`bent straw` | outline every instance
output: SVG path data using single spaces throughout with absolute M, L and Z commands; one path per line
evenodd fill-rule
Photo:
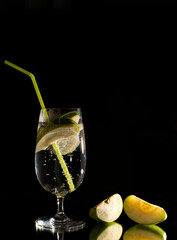
M 6 60 L 5 59 L 4 63 L 17 70 L 29 76 L 31 79 L 37 95 L 39 101 L 45 117 L 47 122 L 48 124 L 49 122 L 48 114 L 47 114 L 45 106 L 41 95 L 36 81 L 34 75 L 30 72 L 10 62 Z
M 40 104 L 47 122 L 47 123 L 51 123 L 50 122 L 45 106 L 40 92 L 35 78 L 33 74 L 30 72 L 10 62 L 6 60 L 5 59 L 4 63 L 17 70 L 29 76 L 31 79 L 34 87 Z M 57 144 L 55 143 L 53 143 L 52 146 L 55 151 L 60 164 L 66 177 L 70 190 L 73 191 L 75 190 L 75 188 L 71 177 L 66 164 L 61 153 Z

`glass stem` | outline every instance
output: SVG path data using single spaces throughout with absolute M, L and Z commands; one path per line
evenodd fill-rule
M 64 198 L 62 197 L 57 197 L 57 213 L 59 214 L 63 214 L 64 212 Z
M 65 222 L 69 220 L 69 218 L 65 215 L 64 210 L 64 197 L 58 196 L 57 197 L 57 212 L 54 217 L 55 221 L 60 222 Z

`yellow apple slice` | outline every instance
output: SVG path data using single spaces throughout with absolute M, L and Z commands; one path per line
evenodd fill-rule
M 114 194 L 94 207 L 91 208 L 89 213 L 90 217 L 91 217 L 96 220 L 106 222 L 111 222 L 115 221 L 119 217 L 122 212 L 123 208 L 123 202 L 121 196 L 118 194 Z
M 119 240 L 122 235 L 123 229 L 121 224 L 114 222 L 110 222 L 112 223 L 100 223 L 94 227 L 89 236 L 89 240 Z
M 159 227 L 155 225 L 143 225 L 139 224 L 130 228 L 125 232 L 123 236 L 123 240 L 157 240 L 166 240 L 167 238 L 167 236 L 164 230 L 163 230 Z
M 143 224 L 155 224 L 159 223 L 163 221 L 167 218 L 167 215 L 164 209 L 160 207 L 147 202 L 133 195 L 131 195 L 127 197 L 124 202 L 124 208 L 125 212 L 129 218 L 138 223 Z

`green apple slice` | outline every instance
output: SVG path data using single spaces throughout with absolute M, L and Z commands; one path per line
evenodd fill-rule
M 129 218 L 138 223 L 143 224 L 155 224 L 159 223 L 163 221 L 167 218 L 167 215 L 164 209 L 160 207 L 147 202 L 133 195 L 131 195 L 127 197 L 124 202 L 124 208 L 125 212 Z
M 167 238 L 167 236 L 164 230 L 163 230 L 159 227 L 155 225 L 143 225 L 139 224 L 130 228 L 125 232 L 123 236 L 123 240 L 157 240 L 166 240 Z
M 89 240 L 119 240 L 122 235 L 123 230 L 122 225 L 118 224 L 120 223 L 113 222 L 111 223 L 101 223 L 95 226 L 91 232 L 89 236 Z
M 123 202 L 121 196 L 118 194 L 114 194 L 94 207 L 91 208 L 89 214 L 89 216 L 98 221 L 108 222 L 112 222 L 116 220 L 120 215 L 122 213 L 123 207 Z

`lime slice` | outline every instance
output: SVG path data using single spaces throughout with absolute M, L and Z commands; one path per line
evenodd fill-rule
M 78 133 L 79 135 L 78 128 L 78 124 L 64 124 L 60 125 L 58 124 L 54 124 L 50 123 L 52 124 L 43 125 L 38 131 L 38 135 L 36 148 L 36 152 L 43 150 L 44 150 L 48 147 L 55 142 L 58 142 L 59 147 L 61 154 L 65 154 L 68 153 L 79 145 L 79 138 Z M 60 149 L 61 146 L 62 149 Z M 62 150 L 63 148 L 63 152 Z
M 80 116 L 76 111 L 73 111 L 69 112 L 65 114 L 64 114 L 59 118 L 62 119 L 67 119 L 65 118 L 70 119 L 71 119 L 77 123 L 79 122 Z

